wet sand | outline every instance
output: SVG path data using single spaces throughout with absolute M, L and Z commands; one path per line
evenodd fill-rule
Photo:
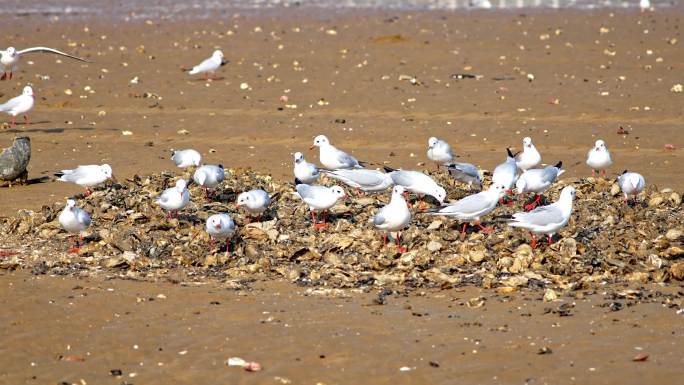
M 538 292 L 519 292 L 512 295 L 498 295 L 489 290 L 469 288 L 440 291 L 431 290 L 408 296 L 392 294 L 385 297 L 386 305 L 377 305 L 377 294 L 346 291 L 340 296 L 315 294 L 287 283 L 258 282 L 249 290 L 235 290 L 217 285 L 186 286 L 162 282 L 155 283 L 31 275 L 27 273 L 2 274 L 0 295 L 3 349 L 0 382 L 11 384 L 77 383 L 164 383 L 168 384 L 224 382 L 243 384 L 283 383 L 302 384 L 403 383 L 569 384 L 576 383 L 608 384 L 677 383 L 684 360 L 682 317 L 661 304 L 665 297 L 639 300 L 609 299 L 600 293 L 580 292 L 552 303 L 543 303 Z M 231 356 L 259 362 L 264 370 L 252 373 L 223 364 Z M 471 308 L 465 304 L 474 296 L 486 299 L 482 307 Z M 672 293 L 678 289 L 647 286 L 644 291 Z M 610 303 L 623 303 L 623 310 L 612 312 Z M 115 378 L 109 372 L 118 368 L 124 376 Z M 647 356 L 645 362 L 633 361 Z
M 596 138 L 604 138 L 616 161 L 610 171 L 613 176 L 627 168 L 642 172 L 649 183 L 682 190 L 684 179 L 677 177 L 682 159 L 681 96 L 669 90 L 679 81 L 681 56 L 676 8 L 670 12 L 510 12 L 424 13 L 380 12 L 368 14 L 287 11 L 282 15 L 226 14 L 219 20 L 142 22 L 50 21 L 36 16 L 8 22 L 16 46 L 50 45 L 91 58 L 95 63 L 86 65 L 33 55 L 11 82 L 2 83 L 2 99 L 18 94 L 25 83 L 33 83 L 37 97 L 30 127 L 0 130 L 0 141 L 8 146 L 15 135 L 30 134 L 34 149 L 29 176 L 37 181 L 62 168 L 91 163 L 110 163 L 119 178 L 171 169 L 169 149 L 193 147 L 205 154 L 205 162 L 221 162 L 228 167 L 252 167 L 289 181 L 293 152 L 306 150 L 316 134 L 325 133 L 338 146 L 369 162 L 423 169 L 428 136 L 437 135 L 450 141 L 461 159 L 489 170 L 504 159 L 504 147 L 519 147 L 522 136 L 532 136 L 548 164 L 563 160 L 570 176 L 584 176 L 590 172 L 583 160 Z M 10 215 L 20 208 L 38 209 L 41 205 L 81 192 L 74 186 L 45 180 L 19 189 L 3 189 L 0 214 Z M 222 80 L 207 82 L 180 72 L 179 66 L 189 67 L 209 55 L 214 48 L 221 48 L 230 62 L 218 73 Z M 450 78 L 459 72 L 484 76 L 479 80 Z M 311 161 L 317 160 L 316 152 L 305 152 Z M 617 135 L 620 125 L 630 134 Z M 416 77 L 415 84 L 402 78 Z M 669 142 L 676 150 L 663 149 Z
M 376 12 L 371 14 L 303 12 L 226 14 L 208 21 L 115 22 L 62 20 L 50 22 L 35 16 L 7 22 L 15 46 L 47 45 L 88 57 L 96 63 L 83 65 L 41 56 L 30 57 L 11 82 L 0 83 L 3 100 L 18 93 L 27 82 L 33 83 L 37 96 L 31 126 L 0 130 L 0 141 L 7 146 L 15 135 L 30 135 L 33 147 L 29 186 L 1 190 L 0 215 L 10 216 L 21 208 L 35 209 L 81 192 L 76 186 L 40 179 L 78 164 L 110 162 L 119 179 L 171 169 L 168 149 L 193 147 L 201 151 L 207 162 L 267 171 L 282 181 L 291 179 L 291 153 L 307 149 L 314 135 L 323 133 L 364 161 L 424 169 L 427 137 L 435 135 L 449 140 L 463 160 L 490 169 L 503 160 L 505 146 L 518 147 L 523 136 L 532 136 L 548 164 L 563 159 L 570 177 L 588 175 L 584 155 L 598 137 L 605 139 L 614 156 L 613 176 L 627 167 L 643 173 L 648 182 L 682 191 L 684 184 L 679 169 L 682 160 L 681 95 L 669 90 L 682 79 L 678 12 L 516 12 L 504 13 Z M 306 294 L 306 289 L 281 281 L 255 281 L 249 289 L 233 290 L 216 283 L 190 287 L 164 282 L 134 282 L 123 279 L 36 276 L 3 270 L 0 294 L 4 364 L 0 370 L 0 383 L 179 383 L 198 382 L 325 384 L 360 383 L 676 383 L 681 375 L 681 296 L 677 284 L 636 286 L 641 299 L 607 298 L 603 292 L 578 291 L 549 304 L 541 301 L 542 292 L 516 292 L 506 296 L 489 289 L 459 288 L 388 295 L 386 305 L 376 305 L 377 292 L 335 291 L 346 298 Z M 206 82 L 183 74 L 178 66 L 192 66 L 216 48 L 222 48 L 230 63 L 220 71 L 221 80 Z M 262 363 L 264 370 L 254 374 L 223 364 L 232 355 Z M 464 304 L 479 295 L 487 298 L 483 307 L 471 308 Z M 482 79 L 452 79 L 456 73 L 482 75 Z M 121 369 L 123 378 L 110 376 L 111 369 Z M 646 362 L 633 362 L 633 358 L 648 353 Z M 620 311 L 610 310 L 613 302 L 621 302 Z M 617 135 L 620 126 L 630 134 Z M 545 346 L 553 352 L 538 355 Z

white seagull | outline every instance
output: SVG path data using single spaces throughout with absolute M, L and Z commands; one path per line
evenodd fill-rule
M 592 170 L 592 178 L 597 170 L 601 172 L 601 175 L 606 176 L 606 168 L 612 165 L 612 161 L 610 153 L 606 147 L 604 140 L 597 140 L 594 147 L 588 152 L 587 157 L 586 163 Z
M 357 159 L 331 145 L 329 139 L 324 135 L 318 135 L 314 140 L 310 148 L 319 147 L 319 158 L 321 163 L 326 169 L 331 170 L 359 168 L 363 168 Z
M 231 217 L 227 214 L 220 213 L 209 216 L 206 221 L 205 228 L 210 237 L 210 242 L 211 252 L 214 253 L 214 244 L 215 240 L 225 240 L 226 244 L 226 255 L 227 257 L 231 250 L 230 241 L 234 234 L 236 229 L 235 224 Z
M 260 221 L 262 215 L 267 209 L 270 203 L 270 197 L 268 193 L 261 189 L 254 189 L 249 191 L 238 194 L 236 206 L 239 207 L 243 207 L 252 215 L 257 215 L 257 220 Z
M 500 199 L 504 196 L 506 189 L 504 185 L 498 184 L 492 184 L 488 189 L 475 194 L 470 195 L 457 201 L 441 207 L 429 210 L 429 214 L 453 217 L 459 221 L 463 222 L 462 234 L 464 234 L 468 223 L 474 221 L 480 228 L 486 232 L 492 232 L 491 228 L 483 227 L 480 222 L 480 218 L 490 213 L 497 205 Z
M 318 168 L 313 164 L 306 161 L 303 154 L 300 152 L 296 152 L 294 155 L 294 168 L 293 170 L 295 178 L 306 184 L 310 184 L 316 182 L 320 175 Z
M 86 188 L 85 195 L 86 197 L 92 195 L 92 187 L 96 186 L 108 180 L 112 180 L 114 179 L 111 166 L 107 164 L 101 165 L 81 165 L 74 169 L 65 169 L 53 175 L 57 176 L 59 181 L 73 183 Z
M 393 185 L 393 180 L 389 174 L 377 170 L 357 169 L 339 169 L 341 170 L 329 171 L 324 171 L 325 175 L 340 181 L 353 188 L 359 193 L 359 191 L 368 192 L 379 192 L 384 191 Z
M 481 190 L 482 184 L 480 173 L 477 167 L 469 163 L 458 163 L 448 163 L 444 165 L 447 169 L 451 177 L 460 182 L 468 185 L 472 189 L 473 184 Z
M 636 203 L 637 195 L 644 190 L 645 186 L 645 178 L 640 174 L 626 170 L 618 177 L 617 181 L 620 188 L 624 195 L 625 204 L 626 202 L 627 204 L 629 195 L 634 196 L 634 200 Z
M 452 149 L 450 145 L 445 141 L 434 137 L 429 137 L 428 144 L 427 157 L 434 162 L 437 166 L 438 169 L 441 165 L 452 162 L 454 158 L 454 154 Z
M 183 179 L 179 179 L 174 186 L 163 191 L 156 201 L 159 206 L 168 211 L 167 217 L 169 218 L 177 216 L 179 210 L 186 206 L 189 202 L 190 196 L 187 186 L 187 182 Z
M 533 168 L 541 162 L 541 156 L 532 142 L 532 138 L 526 136 L 523 140 L 523 150 L 518 156 L 516 160 L 517 167 L 523 171 Z
M 312 222 L 315 227 L 322 227 L 326 226 L 326 214 L 327 210 L 334 206 L 339 199 L 346 196 L 346 194 L 342 188 L 338 186 L 327 187 L 323 186 L 315 186 L 304 184 L 298 184 L 296 187 L 297 192 L 304 203 L 308 205 L 311 211 L 312 217 Z M 323 213 L 323 223 L 317 223 L 316 214 L 316 210 L 321 210 Z
M 401 237 L 399 232 L 409 225 L 411 218 L 411 213 L 403 196 L 405 189 L 401 186 L 394 186 L 390 202 L 379 210 L 373 218 L 373 223 L 376 228 L 385 231 L 383 239 L 385 244 L 387 244 L 388 232 L 397 232 L 396 237 L 396 243 L 399 247 L 400 251 L 406 251 L 405 247 L 401 245 Z
M 573 200 L 575 196 L 575 188 L 571 186 L 566 186 L 561 192 L 559 200 L 553 204 L 539 207 L 529 212 L 521 212 L 513 214 L 512 218 L 508 222 L 509 226 L 524 228 L 530 231 L 532 236 L 532 247 L 536 248 L 537 243 L 536 234 L 546 234 L 550 245 L 552 242 L 552 236 L 568 223 L 573 207 Z
M 172 154 L 171 159 L 177 167 L 182 168 L 186 168 L 192 166 L 198 166 L 201 164 L 202 158 L 201 154 L 197 151 L 193 149 L 186 149 L 182 150 L 172 150 Z
M 516 160 L 515 155 L 511 153 L 510 149 L 507 148 L 507 158 L 505 162 L 498 165 L 494 170 L 492 176 L 492 184 L 498 184 L 503 185 L 507 191 L 510 191 L 515 185 L 518 178 Z
M 189 71 L 189 75 L 193 75 L 197 74 L 204 73 L 206 81 L 209 74 L 214 74 L 216 70 L 227 63 L 224 59 L 223 53 L 219 50 L 215 50 L 210 58 L 203 61 L 199 64 L 195 66 Z
M 438 184 L 429 176 L 421 172 L 415 171 L 397 170 L 384 166 L 385 170 L 389 173 L 395 185 L 403 186 L 408 191 L 421 195 L 429 195 L 433 197 L 442 204 L 446 197 L 446 190 Z
M 530 169 L 524 172 L 518 179 L 516 183 L 516 193 L 521 194 L 530 192 L 535 193 L 534 201 L 524 207 L 529 210 L 538 204 L 541 199 L 541 194 L 553 184 L 564 171 L 561 169 L 562 165 L 562 161 L 560 161 L 554 166 L 547 166 L 542 169 Z
M 223 181 L 225 177 L 225 173 L 223 165 L 219 164 L 220 165 L 204 165 L 200 167 L 194 172 L 193 177 L 194 182 L 200 186 L 205 189 L 206 195 L 209 196 L 209 190 L 215 188 Z
M 13 72 L 17 69 L 17 65 L 21 56 L 30 53 L 43 52 L 55 54 L 67 57 L 84 62 L 89 63 L 89 61 L 51 48 L 43 47 L 33 47 L 18 51 L 13 47 L 9 47 L 5 50 L 0 50 L 0 70 L 3 74 L 0 80 L 11 80 Z
M 73 247 L 70 248 L 69 252 L 78 252 L 80 242 L 83 238 L 81 233 L 89 227 L 91 223 L 91 217 L 86 211 L 77 207 L 75 200 L 68 199 L 66 205 L 60 214 L 58 220 L 62 228 L 68 232 L 74 234 L 77 239 Z
M 0 112 L 4 112 L 12 116 L 12 119 L 11 123 L 13 128 L 16 124 L 16 116 L 22 114 L 24 115 L 25 125 L 29 125 L 28 111 L 30 111 L 34 105 L 34 96 L 32 86 L 25 86 L 23 89 L 22 94 L 10 99 L 6 102 L 0 105 Z

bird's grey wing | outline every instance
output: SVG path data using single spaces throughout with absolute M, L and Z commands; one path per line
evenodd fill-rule
M 85 227 L 89 227 L 91 223 L 91 218 L 85 211 L 81 210 L 78 213 L 78 219 L 79 223 L 82 223 Z
M 157 201 L 161 203 L 165 203 L 169 201 L 170 197 L 170 191 L 168 190 L 166 190 L 162 192 L 162 194 L 158 197 Z
M 311 163 L 308 163 L 308 167 L 309 171 L 312 176 L 317 176 L 319 175 L 319 171 L 317 166 Z
M 349 167 L 353 166 L 358 165 L 358 160 L 352 156 L 342 151 L 339 151 L 337 155 L 337 161 Z
M 298 184 L 296 188 L 298 193 L 302 199 L 304 199 L 311 198 L 314 194 L 314 188 L 311 186 L 304 184 Z
M 551 224 L 560 223 L 564 220 L 561 210 L 557 207 L 552 205 L 547 206 L 543 206 L 526 213 L 517 213 L 513 215 L 514 222 L 524 222 L 532 225 L 543 226 Z
M 375 216 L 373 220 L 374 225 L 377 226 L 382 225 L 384 222 L 385 224 L 385 218 L 383 214 L 383 210 L 381 209 Z
M 390 175 L 395 184 L 401 186 L 410 186 L 414 184 L 415 182 L 413 178 L 411 178 L 411 174 L 408 173 L 404 171 L 395 171 L 390 173 Z
M 480 212 L 486 209 L 490 206 L 490 202 L 484 199 L 478 194 L 474 194 L 466 197 L 448 206 L 450 212 L 455 213 L 472 214 Z
M 467 163 L 454 163 L 447 166 L 450 173 L 452 173 L 452 171 L 465 174 L 476 178 L 479 174 L 477 167 L 471 164 Z
M 90 61 L 85 59 L 68 54 L 58 50 L 46 47 L 33 47 L 18 51 L 17 50 L 17 54 L 20 55 L 31 53 L 40 52 L 45 52 L 60 55 L 74 59 L 82 62 L 91 63 Z
M 542 174 L 542 178 L 545 182 L 552 183 L 555 181 L 558 176 L 559 172 L 559 170 L 555 167 L 546 167 L 545 169 L 544 167 Z
M 347 173 L 349 178 L 353 180 L 360 185 L 368 187 L 375 186 L 379 185 L 383 183 L 383 178 L 381 173 L 377 173 L 369 170 L 354 170 L 354 171 Z

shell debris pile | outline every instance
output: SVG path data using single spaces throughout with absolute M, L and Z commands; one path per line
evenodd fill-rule
M 474 285 L 509 292 L 520 288 L 574 290 L 605 284 L 627 282 L 665 282 L 684 279 L 684 219 L 680 194 L 669 189 L 647 188 L 636 205 L 625 204 L 614 180 L 564 178 L 547 192 L 547 198 L 554 201 L 563 187 L 571 184 L 578 190 L 570 223 L 560 232 L 558 240 L 549 246 L 544 242 L 534 251 L 528 244 L 529 235 L 507 226 L 498 217 L 520 210 L 522 202 L 499 206 L 487 220 L 494 226 L 494 233 L 481 233 L 475 227 L 462 236 L 458 222 L 414 212 L 414 217 L 403 238 L 409 252 L 400 253 L 394 244 L 383 245 L 381 233 L 374 229 L 370 220 L 379 207 L 387 203 L 390 194 L 356 197 L 338 203 L 331 211 L 335 215 L 330 225 L 323 229 L 312 228 L 307 207 L 294 195 L 294 185 L 248 170 L 229 170 L 217 196 L 209 200 L 197 185 L 190 185 L 192 200 L 177 219 L 169 219 L 153 202 L 158 193 L 173 185 L 179 176 L 167 172 L 145 177 L 138 176 L 102 187 L 87 198 L 79 197 L 78 204 L 91 214 L 93 221 L 84 245 L 76 255 L 67 253 L 67 235 L 56 222 L 64 201 L 43 207 L 39 212 L 20 210 L 15 217 L 0 219 L 5 256 L 0 257 L 0 269 L 26 268 L 38 272 L 81 275 L 104 274 L 147 280 L 167 277 L 181 270 L 185 280 L 249 283 L 256 279 L 285 279 L 301 285 L 335 288 L 368 287 L 391 287 L 405 289 Z M 222 249 L 212 253 L 204 226 L 207 216 L 221 212 L 229 213 L 238 225 L 229 256 Z M 235 207 L 237 193 L 260 187 L 271 193 L 272 203 L 262 222 L 248 223 L 248 215 Z M 458 199 L 470 193 L 466 190 L 450 187 L 448 199 Z M 454 186 L 444 171 L 432 174 L 444 186 Z

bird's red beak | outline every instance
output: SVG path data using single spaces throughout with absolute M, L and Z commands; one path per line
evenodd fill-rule
M 313 150 L 315 146 L 312 144 L 309 149 L 309 150 Z
M 215 227 L 217 230 L 221 229 L 221 225 L 220 224 L 216 224 Z

